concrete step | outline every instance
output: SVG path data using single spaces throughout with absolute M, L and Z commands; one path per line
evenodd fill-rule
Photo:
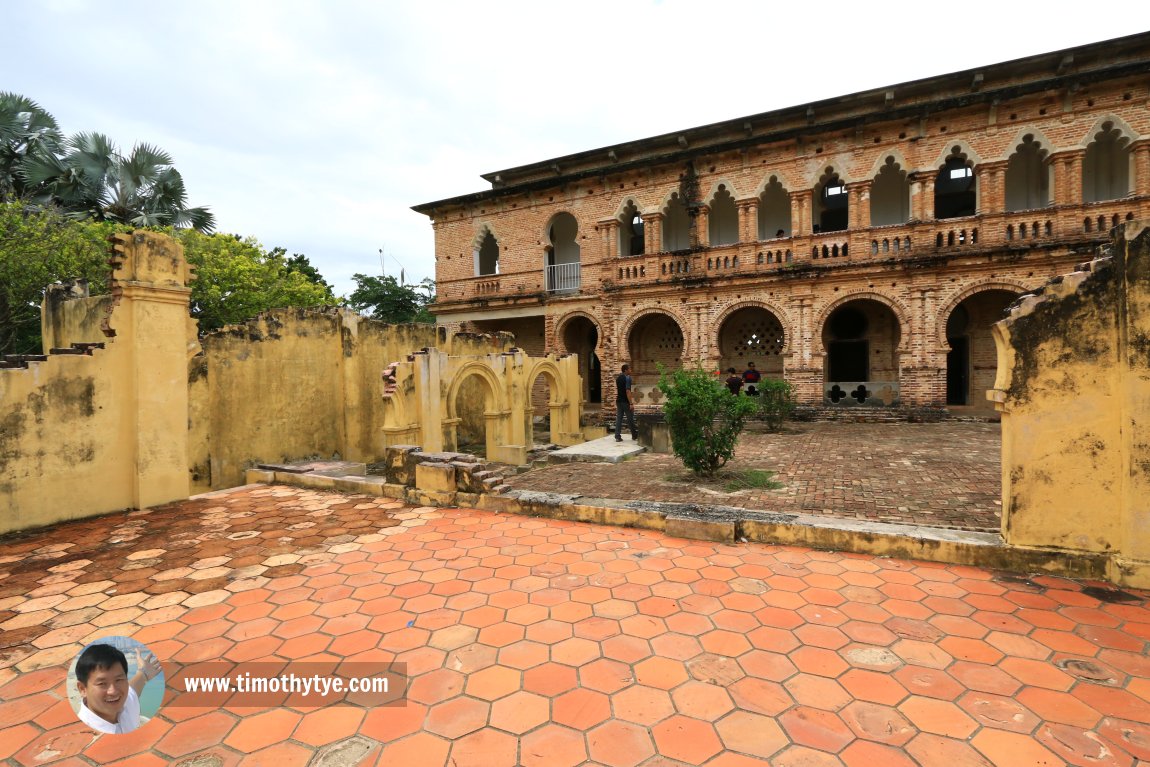
M 647 449 L 631 438 L 625 438 L 621 441 L 616 441 L 613 435 L 608 436 L 551 452 L 548 456 L 549 462 L 554 463 L 579 462 L 601 462 L 618 463 L 643 452 Z

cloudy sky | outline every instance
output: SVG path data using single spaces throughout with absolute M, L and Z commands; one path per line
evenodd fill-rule
M 695 2 L 636 0 L 564 2 L 392 2 L 385 0 L 202 0 L 178 3 L 110 0 L 0 0 L 8 32 L 0 57 L 0 88 L 30 97 L 56 117 L 65 133 L 103 131 L 126 151 L 136 142 L 150 142 L 171 153 L 189 188 L 191 204 L 210 206 L 222 231 L 254 236 L 264 244 L 306 254 L 341 294 L 351 291 L 353 273 L 379 274 L 382 248 L 388 274 L 404 269 L 409 284 L 434 274 L 432 229 L 410 206 L 488 188 L 479 174 L 689 127 L 1129 34 L 1150 28 L 1150 3 L 1107 3 L 1105 13 L 1071 12 L 1040 4 L 999 2 Z

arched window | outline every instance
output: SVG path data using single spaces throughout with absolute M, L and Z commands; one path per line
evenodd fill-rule
M 1011 212 L 1035 209 L 1045 207 L 1049 201 L 1049 173 L 1045 160 L 1048 153 L 1029 133 L 1023 139 L 1009 159 L 1005 175 L 1005 197 L 1006 211 Z
M 734 244 L 739 241 L 738 220 L 738 214 L 734 199 L 725 185 L 720 185 L 710 205 L 710 212 L 708 220 L 709 245 L 716 246 Z
M 1129 139 L 1110 122 L 1105 122 L 1087 148 L 1083 165 L 1083 202 L 1097 202 L 1122 198 L 1130 192 L 1130 158 Z
M 672 196 L 664 210 L 663 233 L 663 250 L 668 252 L 690 249 L 690 222 L 686 207 L 676 191 Z
M 816 219 L 815 232 L 827 232 L 842 231 L 847 229 L 849 207 L 847 190 L 845 184 L 833 169 L 828 167 L 816 186 L 814 195 Z
M 473 253 L 475 269 L 476 276 L 495 275 L 499 273 L 499 246 L 490 230 L 485 230 L 485 234 L 480 240 Z
M 758 239 L 765 240 L 780 237 L 790 237 L 792 232 L 791 225 L 791 207 L 790 196 L 776 177 L 772 175 L 760 198 L 758 217 Z
M 906 173 L 895 160 L 893 156 L 888 156 L 872 184 L 871 193 L 871 226 L 880 226 L 906 223 L 910 216 L 910 206 L 909 202 L 910 188 Z
M 936 177 L 935 188 L 935 219 L 947 219 L 974 215 L 976 211 L 976 180 L 971 166 L 959 147 L 955 146 Z
M 645 254 L 644 224 L 637 207 L 633 201 L 629 202 L 620 216 L 619 235 L 619 255 L 624 256 L 633 256 Z

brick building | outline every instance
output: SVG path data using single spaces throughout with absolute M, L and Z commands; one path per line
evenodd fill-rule
M 760 371 L 792 381 L 806 405 L 982 406 L 997 363 L 989 328 L 1016 297 L 1087 260 L 1117 222 L 1150 214 L 1150 32 L 1142 34 L 736 119 L 485 174 L 490 190 L 414 206 L 432 220 L 435 236 L 438 321 L 452 330 L 511 331 L 528 353 L 578 353 L 587 401 L 613 406 L 613 372 L 625 361 L 634 367 L 639 408 L 658 406 L 656 365 L 700 364 L 715 370 L 756 362 Z

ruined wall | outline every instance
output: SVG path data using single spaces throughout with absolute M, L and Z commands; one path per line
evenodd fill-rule
M 198 490 L 235 486 L 243 481 L 244 471 L 256 463 L 279 463 L 313 457 L 373 461 L 382 456 L 383 387 L 381 372 L 389 365 L 424 347 L 436 347 L 463 354 L 503 351 L 511 345 L 510 337 L 456 336 L 448 340 L 445 332 L 430 325 L 386 325 L 344 309 L 320 310 L 284 309 L 264 313 L 242 325 L 225 328 L 202 338 L 203 352 L 189 364 L 192 482 Z
M 1040 294 L 1024 297 L 995 328 L 999 362 L 995 390 L 990 393 L 1002 414 L 1003 456 L 1003 535 L 1008 544 L 1109 554 L 1113 580 L 1142 588 L 1150 587 L 1150 443 L 1150 231 L 1147 222 L 1135 221 L 1117 229 L 1110 254 L 1048 284 Z
M 194 335 L 189 335 L 188 305 L 191 276 L 178 243 L 150 232 L 114 236 L 110 297 L 83 299 L 64 309 L 60 302 L 45 302 L 45 338 L 57 352 L 33 358 L 5 359 L 0 368 L 0 533 L 129 508 L 143 508 L 188 496 L 186 439 L 187 413 L 186 365 Z M 103 347 L 72 343 L 103 342 Z

